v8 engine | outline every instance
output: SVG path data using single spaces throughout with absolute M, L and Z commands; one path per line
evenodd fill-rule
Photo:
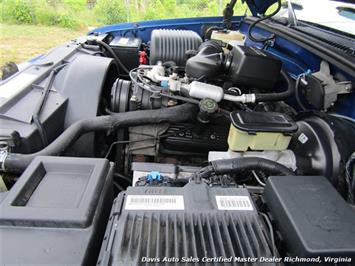
M 241 263 L 281 263 L 279 258 L 302 257 L 312 258 L 332 256 L 355 258 L 354 210 L 349 206 L 355 203 L 355 187 L 354 178 L 355 121 L 331 112 L 339 97 L 318 99 L 324 104 L 316 106 L 314 97 L 310 97 L 312 82 L 322 77 L 316 73 L 300 74 L 293 71 L 273 50 L 244 43 L 242 32 L 215 29 L 212 34 L 199 34 L 191 30 L 153 29 L 148 41 L 135 36 L 110 33 L 90 35 L 53 50 L 44 60 L 29 67 L 8 81 L 6 98 L 0 95 L 0 192 L 0 233 L 12 240 L 4 242 L 4 263 L 58 264 L 136 265 L 167 262 L 204 264 Z M 299 104 L 300 97 L 308 102 L 307 107 Z M 28 78 L 21 83 L 15 80 L 22 75 Z M 14 249 L 24 250 L 22 254 L 12 254 Z M 18 91 L 13 90 L 15 84 L 22 84 Z M 322 61 L 323 68 L 329 63 Z

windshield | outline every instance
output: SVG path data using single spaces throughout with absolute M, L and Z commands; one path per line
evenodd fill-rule
M 296 17 L 297 21 L 311 22 L 311 23 L 323 26 L 343 32 L 350 34 L 355 35 L 355 4 L 349 3 L 354 1 L 342 1 L 320 0 L 291 0 L 292 9 Z M 289 11 L 287 1 L 282 4 L 283 7 L 279 14 L 284 17 L 289 17 Z

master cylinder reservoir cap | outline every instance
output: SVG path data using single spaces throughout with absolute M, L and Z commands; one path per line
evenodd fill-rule
M 298 128 L 296 123 L 290 118 L 282 113 L 270 112 L 258 112 L 236 111 L 237 112 L 232 112 L 230 116 L 232 123 L 229 134 L 228 139 L 229 148 L 234 151 L 259 150 L 285 150 L 288 146 L 292 135 Z

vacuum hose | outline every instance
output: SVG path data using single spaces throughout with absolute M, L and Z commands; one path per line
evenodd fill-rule
M 287 90 L 281 92 L 273 93 L 265 93 L 255 94 L 255 102 L 260 102 L 275 101 L 279 101 L 284 100 L 293 95 L 295 91 L 295 87 L 293 82 L 290 77 L 285 71 L 281 69 L 280 73 L 283 77 L 285 80 L 287 84 Z
M 104 42 L 103 41 L 95 40 L 95 42 L 105 48 L 111 55 L 114 59 L 116 63 L 118 68 L 118 72 L 120 73 L 120 68 L 127 74 L 129 73 L 129 71 L 116 54 L 110 46 Z
M 241 171 L 250 170 L 257 170 L 266 171 L 272 174 L 286 176 L 292 176 L 296 174 L 288 168 L 283 165 L 267 159 L 254 157 L 249 157 L 247 158 L 237 158 L 221 160 L 212 161 L 209 166 L 202 168 L 199 172 L 195 174 L 195 178 L 201 179 L 204 178 L 208 178 L 213 175 L 230 174 L 236 173 Z
M 2 163 L 2 172 L 18 173 L 22 173 L 23 171 L 35 157 L 45 155 L 49 156 L 54 155 L 59 155 L 65 151 L 70 146 L 81 136 L 86 133 L 96 131 L 113 131 L 119 128 L 148 124 L 153 124 L 165 122 L 172 123 L 177 123 L 192 120 L 196 117 L 198 109 L 196 105 L 187 103 L 176 107 L 166 108 L 154 110 L 144 110 L 121 113 L 118 113 L 113 115 L 101 116 L 89 119 L 80 120 L 68 127 L 64 132 L 45 148 L 35 153 L 29 154 L 22 154 L 8 153 Z

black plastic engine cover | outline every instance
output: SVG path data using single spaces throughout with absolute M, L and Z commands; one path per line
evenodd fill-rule
M 185 71 L 187 76 L 200 80 L 202 78 L 214 78 L 222 72 L 222 66 L 224 58 L 222 55 L 223 53 L 222 47 L 218 41 L 212 41 L 208 41 L 201 44 L 196 55 L 188 59 L 186 63 Z
M 105 226 L 108 218 L 113 198 L 112 185 L 112 172 L 113 168 L 106 159 L 58 157 L 38 156 L 32 162 L 9 192 L 0 193 L 0 265 L 95 265 L 100 248 Z
M 265 51 L 256 48 L 243 46 L 235 46 L 231 52 L 232 59 L 230 63 L 229 71 L 229 75 L 232 81 L 238 85 L 242 85 L 264 89 L 273 89 L 280 75 L 282 63 L 279 59 L 270 54 Z
M 269 178 L 266 184 L 264 194 L 266 203 L 276 223 L 277 228 L 281 233 L 284 243 L 282 245 L 286 250 L 288 256 L 296 256 L 308 258 L 321 256 L 322 261 L 322 265 L 327 264 L 326 257 L 350 257 L 354 262 L 355 256 L 355 229 L 354 225 L 355 217 L 355 211 L 349 206 L 326 178 L 321 176 L 274 176 Z
M 228 145 L 227 141 L 229 129 L 229 124 L 223 125 L 217 125 L 209 124 L 203 128 L 194 128 L 187 130 L 183 130 L 190 125 L 179 124 L 181 125 L 173 125 L 168 129 L 167 134 L 171 134 L 176 133 L 175 135 L 167 137 L 161 140 L 160 152 L 165 153 L 163 152 L 169 153 L 169 151 L 179 151 L 186 152 L 203 153 L 207 153 L 211 150 L 218 151 L 224 151 L 228 149 Z

